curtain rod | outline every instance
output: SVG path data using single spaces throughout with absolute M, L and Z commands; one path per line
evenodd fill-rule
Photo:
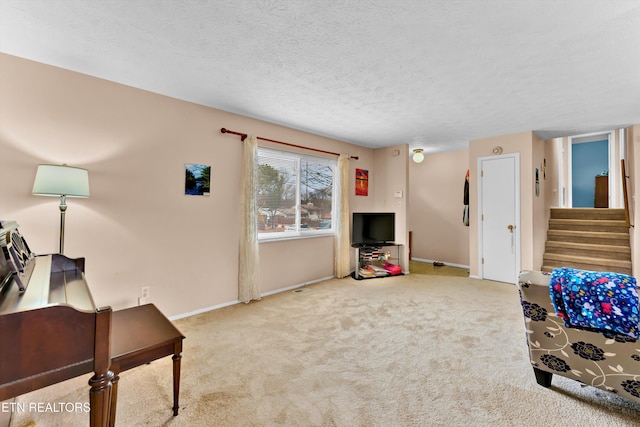
M 303 149 L 339 156 L 340 153 L 333 152 L 312 148 L 294 144 L 279 141 L 261 137 L 257 136 L 256 138 L 260 140 L 275 143 L 289 146 Z M 246 139 L 248 135 L 247 134 L 229 130 L 225 128 L 221 128 L 221 133 L 227 133 L 236 135 L 240 136 L 242 141 Z M 350 159 L 358 160 L 360 158 L 357 156 L 349 156 Z

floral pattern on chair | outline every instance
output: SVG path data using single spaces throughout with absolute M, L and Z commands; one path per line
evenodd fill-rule
M 530 359 L 538 383 L 546 387 L 550 387 L 553 374 L 558 374 L 619 395 L 640 403 L 640 342 L 627 335 L 610 332 L 601 333 L 588 330 L 566 327 L 563 320 L 556 313 L 552 304 L 549 291 L 550 274 L 537 271 L 524 271 L 520 273 L 518 284 Z

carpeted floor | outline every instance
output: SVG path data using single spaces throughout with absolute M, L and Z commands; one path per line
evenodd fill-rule
M 413 274 L 434 275 L 464 277 L 469 277 L 469 268 L 462 268 L 446 265 L 434 265 L 434 263 L 430 263 L 411 260 L 409 265 L 410 273 Z
M 405 276 L 357 281 L 350 278 L 329 280 L 292 291 L 273 295 L 247 305 L 239 304 L 174 322 L 185 335 L 179 416 L 172 417 L 171 361 L 169 357 L 121 374 L 118 404 L 118 426 L 529 426 L 533 425 L 636 426 L 640 417 L 640 405 L 557 376 L 549 390 L 537 385 L 527 358 L 523 321 L 515 285 L 451 276 L 413 274 Z M 88 376 L 68 381 L 19 397 L 17 402 L 88 402 Z M 37 426 L 87 426 L 88 413 L 45 413 L 16 410 L 11 427 L 23 427 L 34 420 Z

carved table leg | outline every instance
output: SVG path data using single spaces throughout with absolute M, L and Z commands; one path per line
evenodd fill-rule
M 119 377 L 119 370 L 114 369 L 114 377 L 112 381 L 111 397 L 110 406 L 109 427 L 114 427 L 115 425 L 116 414 L 117 400 L 117 396 Z
M 181 360 L 182 356 L 180 352 L 180 354 L 176 354 L 172 357 L 173 361 L 173 390 L 174 398 L 173 415 L 176 416 L 178 415 L 179 405 L 179 398 L 180 378 L 180 374 Z
M 95 375 L 89 380 L 90 390 L 90 423 L 91 427 L 104 427 L 108 425 L 111 400 L 111 390 L 113 374 L 111 371 L 107 371 L 106 374 Z

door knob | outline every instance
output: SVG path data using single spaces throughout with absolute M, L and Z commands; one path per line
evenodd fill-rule
M 508 228 L 510 232 L 514 232 L 513 231 L 515 228 L 515 226 L 510 224 L 510 225 L 507 226 L 507 228 Z

